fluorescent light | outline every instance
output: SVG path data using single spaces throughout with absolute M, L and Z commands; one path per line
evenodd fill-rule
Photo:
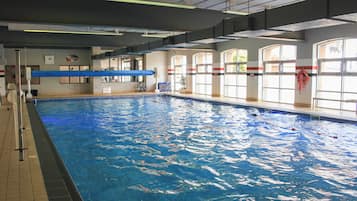
M 67 34 L 76 34 L 93 35 L 100 35 L 115 36 L 119 36 L 123 35 L 122 33 L 118 33 L 104 32 L 93 32 L 75 31 L 70 31 L 52 30 L 44 30 L 30 29 L 26 29 L 28 30 L 24 30 L 24 32 L 42 33 L 50 33 Z
M 140 36 L 144 37 L 159 38 L 165 38 L 171 35 L 169 34 L 143 34 Z
M 249 13 L 247 12 L 238 11 L 230 10 L 226 10 L 222 12 L 225 12 L 223 13 L 238 15 L 249 15 Z
M 147 5 L 157 6 L 168 7 L 180 8 L 187 9 L 195 9 L 196 7 L 191 5 L 187 5 L 171 3 L 163 2 L 152 1 L 142 0 L 106 0 L 108 1 L 124 3 L 140 4 Z

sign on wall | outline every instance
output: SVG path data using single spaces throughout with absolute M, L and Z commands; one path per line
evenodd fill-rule
M 70 63 L 79 62 L 80 58 L 79 56 L 72 54 L 74 55 L 68 55 L 66 58 L 66 62 Z
M 51 65 L 55 64 L 55 60 L 54 62 L 55 57 L 53 56 L 45 56 L 45 64 L 47 65 Z

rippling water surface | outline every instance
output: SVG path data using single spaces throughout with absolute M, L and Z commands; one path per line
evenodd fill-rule
M 37 109 L 55 145 L 85 201 L 187 201 L 276 200 L 357 200 L 357 124 L 347 124 L 324 121 L 312 120 L 306 116 L 259 110 L 254 108 L 247 108 L 181 99 L 164 96 L 145 96 L 147 97 L 128 98 L 50 101 L 38 102 Z

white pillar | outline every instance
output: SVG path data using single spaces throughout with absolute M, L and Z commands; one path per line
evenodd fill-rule
M 6 63 L 4 53 L 4 48 L 2 44 L 0 44 L 0 105 L 1 107 L 1 102 L 3 101 L 6 94 L 6 90 L 5 75 L 5 65 Z
M 220 60 L 220 56 L 219 52 L 213 52 L 213 59 L 212 84 L 212 96 L 215 97 L 219 97 L 223 95 L 224 94 L 221 94 L 223 82 L 224 82 L 224 66 L 222 66 Z
M 300 73 L 298 72 L 303 69 L 309 74 L 309 80 L 305 86 L 304 85 L 303 89 L 299 90 L 299 85 L 297 77 L 296 76 L 295 87 L 295 101 L 294 105 L 298 107 L 311 107 L 312 101 L 312 96 L 314 87 L 313 86 L 316 81 L 316 75 L 317 69 L 318 67 L 313 65 L 313 61 L 310 59 L 299 59 L 301 60 L 297 60 L 296 67 L 296 73 Z
M 101 78 L 102 77 L 91 77 L 90 79 L 90 83 L 92 91 L 92 94 L 102 94 L 102 90 L 101 83 L 102 85 Z M 99 60 L 92 60 L 92 69 L 90 70 L 101 70 L 101 61 Z M 103 52 L 100 47 L 92 47 L 92 55 L 95 55 L 103 53 Z
M 257 61 L 250 61 L 248 62 L 247 73 L 247 96 L 246 100 L 249 101 L 258 101 L 260 98 L 261 90 L 261 86 L 263 67 L 259 66 L 259 62 Z

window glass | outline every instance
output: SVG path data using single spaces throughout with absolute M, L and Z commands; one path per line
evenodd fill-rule
M 247 75 L 243 74 L 238 75 L 236 76 L 238 80 L 238 85 L 241 86 L 246 86 L 247 84 Z
M 263 60 L 266 61 L 276 61 L 280 60 L 280 46 L 278 45 L 274 45 L 276 46 L 272 46 L 264 49 L 263 54 Z
M 204 65 L 199 65 L 201 66 L 197 66 L 197 71 L 198 73 L 202 73 L 206 72 L 206 66 Z
M 293 104 L 294 102 L 295 90 L 283 89 L 281 89 L 280 92 L 280 102 L 282 103 Z
M 230 97 L 236 98 L 237 96 L 237 87 L 235 86 L 226 86 L 225 89 L 225 96 Z
M 211 53 L 207 53 L 205 54 L 206 58 L 205 64 L 212 64 L 213 62 L 213 55 Z
M 237 97 L 243 99 L 245 99 L 247 96 L 247 88 L 245 87 L 238 86 L 237 89 L 238 87 L 237 93 Z
M 281 75 L 280 78 L 280 88 L 291 89 L 295 89 L 295 75 Z
M 102 59 L 101 61 L 100 59 L 101 67 L 102 69 L 106 69 L 109 68 L 109 59 Z
M 88 83 L 89 81 L 89 79 L 88 81 L 89 77 L 79 77 L 79 82 L 82 83 Z M 89 70 L 89 66 L 80 66 L 80 71 L 88 71 Z
M 279 102 L 279 89 L 265 88 L 263 91 L 264 95 L 263 93 L 264 99 L 266 101 L 275 102 Z
M 290 45 L 282 45 L 281 48 L 282 48 L 281 51 L 281 59 L 279 60 L 295 60 L 296 58 L 296 46 Z
M 348 39 L 346 40 L 345 41 L 345 57 L 352 57 L 356 58 L 357 56 L 357 39 Z
M 227 73 L 236 73 L 237 71 L 237 65 L 235 64 L 227 64 L 225 68 Z
M 356 99 L 357 95 L 357 60 L 354 59 L 357 57 L 357 39 L 341 39 L 339 40 L 330 41 L 319 45 L 320 71 L 318 78 L 317 93 L 317 97 L 321 98 L 332 99 L 330 100 L 322 100 L 317 102 L 319 107 L 323 107 L 333 109 L 353 111 L 356 111 L 355 103 L 341 102 L 343 101 L 335 101 L 340 99 L 347 100 Z M 328 75 L 322 73 L 332 73 Z
M 327 91 L 335 91 L 340 92 L 341 90 L 341 77 L 339 76 L 319 76 L 318 79 L 318 90 Z
M 265 64 L 265 72 L 270 73 L 276 73 L 280 72 L 280 64 L 278 63 L 269 63 Z
M 263 77 L 263 81 L 264 87 L 275 88 L 279 88 L 279 75 L 264 75 Z
M 341 72 L 341 61 L 327 61 L 325 62 L 321 62 L 320 67 L 320 71 L 323 72 L 329 73 L 336 72 Z
M 342 58 L 343 54 L 342 48 L 343 46 L 343 40 L 335 40 L 333 41 L 327 42 L 319 45 L 319 58 Z
M 114 58 L 110 58 L 110 70 L 118 70 L 118 58 L 116 57 L 112 57 Z
M 247 64 L 239 64 L 239 72 L 247 72 Z
M 178 56 L 174 56 L 174 65 L 185 65 L 185 56 L 184 56 L 176 55 Z
M 80 77 L 70 77 L 69 80 L 70 78 L 70 83 L 73 84 L 80 83 L 79 78 Z M 79 71 L 79 66 L 70 66 L 70 71 Z
M 295 73 L 296 71 L 296 63 L 284 63 L 282 64 L 283 68 L 282 71 L 286 73 Z
M 348 92 L 357 93 L 357 76 L 346 76 L 343 78 L 343 82 L 344 92 Z
M 295 64 L 297 48 L 293 45 L 275 45 L 267 48 L 263 49 L 263 55 L 264 71 L 265 73 L 263 77 L 263 100 L 265 101 L 285 103 L 292 104 L 295 98 L 295 82 L 296 62 Z M 272 72 L 274 74 L 268 74 Z
M 340 100 L 341 94 L 338 92 L 318 92 L 317 95 L 317 97 L 324 99 L 327 99 Z
M 234 49 L 230 50 L 228 50 L 224 52 L 224 62 L 227 63 L 232 63 L 237 62 L 237 51 Z
M 237 83 L 237 76 L 235 75 L 225 75 L 225 85 L 236 85 Z
M 356 103 L 352 102 L 343 102 L 342 105 L 342 109 L 351 111 L 355 111 L 356 109 Z M 346 100 L 357 100 L 357 94 L 355 93 L 345 93 L 343 99 Z
M 347 61 L 346 68 L 346 72 L 353 73 L 357 73 L 357 61 Z
M 174 68 L 175 72 L 175 74 L 181 74 L 182 72 L 182 66 L 175 66 L 175 70 Z
M 239 49 L 238 52 L 238 62 L 241 63 L 248 62 L 248 51 L 246 50 Z
M 60 83 L 63 84 L 69 84 L 69 77 L 60 77 L 59 80 Z M 69 66 L 60 66 L 59 69 L 61 71 L 69 71 Z

